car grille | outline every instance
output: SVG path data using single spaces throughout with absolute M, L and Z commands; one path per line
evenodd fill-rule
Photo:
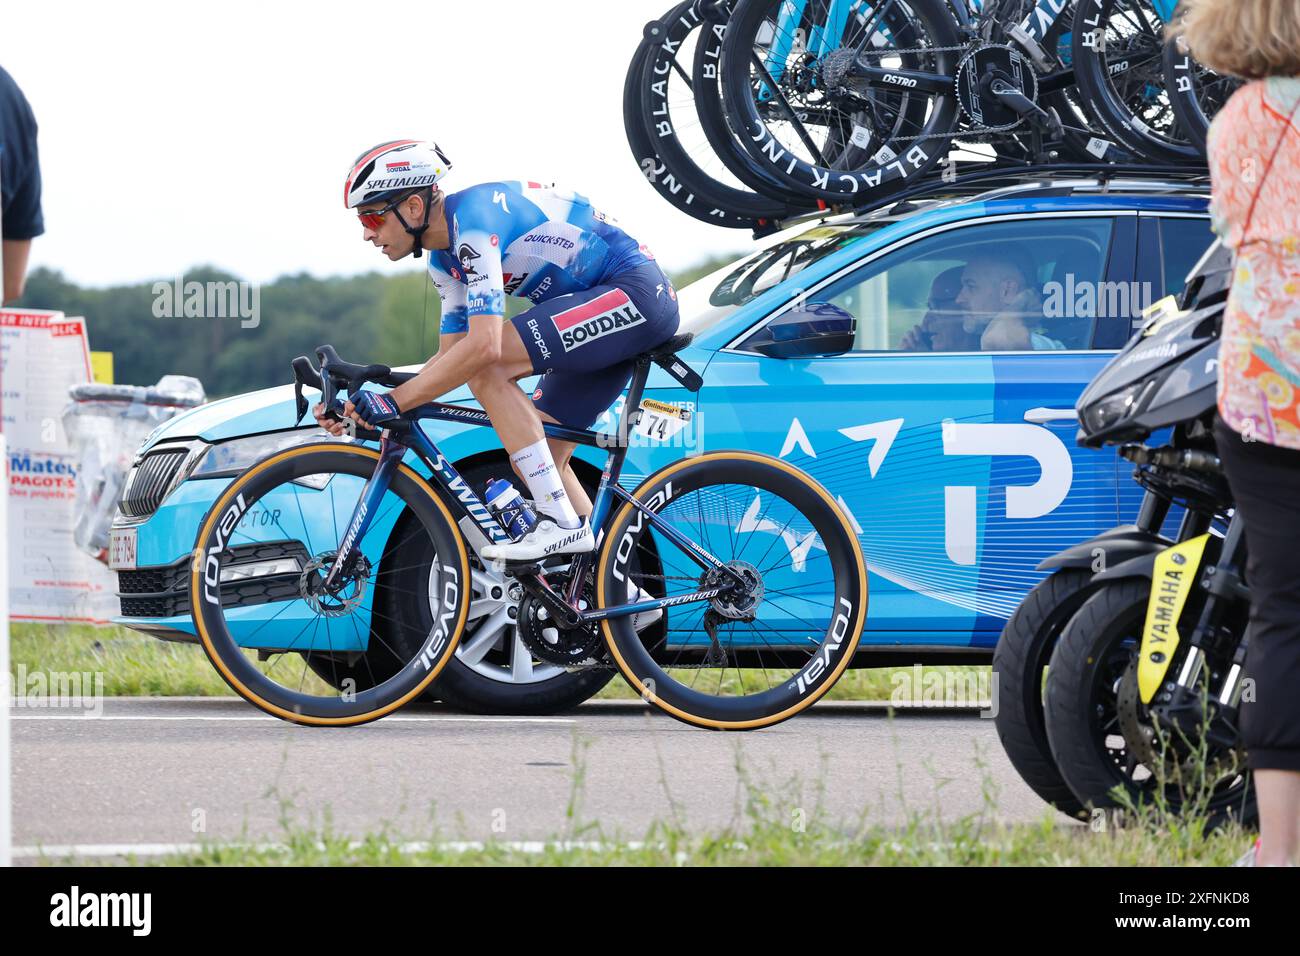
M 158 452 L 147 455 L 132 469 L 124 486 L 119 503 L 119 509 L 122 515 L 129 518 L 147 517 L 155 512 L 168 492 L 189 454 L 189 450 L 177 449 Z
M 183 558 L 172 564 L 118 572 L 118 593 L 121 603 L 121 615 L 129 617 L 165 617 L 190 614 L 188 586 L 189 558 Z M 298 573 L 263 576 L 222 586 L 222 606 L 250 606 L 297 596 Z M 297 557 L 302 565 L 307 561 L 306 549 L 298 541 L 281 541 L 231 547 L 231 557 L 226 567 L 284 557 Z

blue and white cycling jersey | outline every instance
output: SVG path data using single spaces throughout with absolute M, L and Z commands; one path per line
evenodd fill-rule
M 428 271 L 442 298 L 442 334 L 467 332 L 470 315 L 505 315 L 504 295 L 511 294 L 537 303 L 595 286 L 654 258 L 582 195 L 531 182 L 488 182 L 446 196 L 444 201 L 450 236 L 450 248 L 430 253 Z

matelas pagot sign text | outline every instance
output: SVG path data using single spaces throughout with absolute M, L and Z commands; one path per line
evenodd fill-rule
M 85 320 L 50 311 L 0 310 L 0 407 L 7 448 L 5 478 L 9 496 L 7 539 L 11 619 L 48 621 L 67 620 L 103 623 L 118 612 L 114 574 L 75 546 L 72 536 L 77 475 L 76 462 L 60 421 L 70 386 L 91 380 Z

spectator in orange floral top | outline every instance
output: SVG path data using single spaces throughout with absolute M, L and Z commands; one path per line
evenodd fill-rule
M 1209 147 L 1215 229 L 1236 253 L 1235 272 L 1224 318 L 1220 355 L 1217 442 L 1246 534 L 1248 557 L 1246 573 L 1252 596 L 1246 669 L 1255 686 L 1254 701 L 1242 703 L 1242 731 L 1257 786 L 1261 831 L 1252 861 L 1262 866 L 1299 863 L 1300 827 L 1300 565 L 1296 559 L 1300 535 L 1300 41 L 1300 4 L 1293 0 L 1184 0 L 1183 34 L 1195 59 L 1216 71 L 1252 80 L 1234 94 L 1210 126 Z

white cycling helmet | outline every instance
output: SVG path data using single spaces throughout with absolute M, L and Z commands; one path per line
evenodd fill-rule
M 433 141 L 398 140 L 383 143 L 363 153 L 354 161 L 345 183 L 344 198 L 346 208 L 353 209 L 365 203 L 381 201 L 386 203 L 418 190 L 433 187 L 451 168 L 450 161 Z M 422 253 L 421 236 L 427 227 L 431 203 L 426 196 L 424 220 L 418 227 L 407 224 L 398 210 L 393 211 L 414 241 L 412 253 L 418 259 Z
M 354 162 L 346 180 L 344 196 L 346 208 L 352 209 L 364 203 L 392 199 L 401 192 L 436 184 L 451 168 L 451 164 L 436 144 L 430 141 L 398 140 L 383 143 L 361 154 Z

